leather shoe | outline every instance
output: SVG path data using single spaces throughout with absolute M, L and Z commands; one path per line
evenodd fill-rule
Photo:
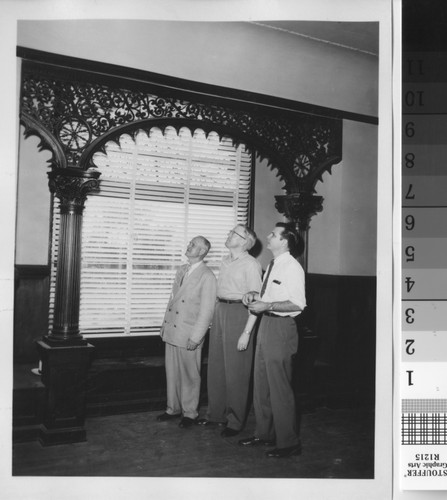
M 231 428 L 227 427 L 221 432 L 221 436 L 225 438 L 226 437 L 232 437 L 237 435 L 241 432 L 238 430 L 237 430 Z
M 264 440 L 254 436 L 253 437 L 242 439 L 237 442 L 241 446 L 247 447 L 252 446 L 272 446 L 276 445 L 274 441 Z
M 293 446 L 284 448 L 276 448 L 272 450 L 266 452 L 266 456 L 272 458 L 284 458 L 296 455 L 300 455 L 302 451 L 301 443 L 297 445 Z
M 188 417 L 182 417 L 181 422 L 180 420 L 179 427 L 182 428 L 188 428 L 194 425 L 196 420 L 197 419 L 192 419 Z
M 169 414 L 165 412 L 165 413 L 158 415 L 156 418 L 157 421 L 167 421 L 173 419 L 178 418 L 182 415 L 180 413 L 178 414 Z
M 201 426 L 212 427 L 219 426 L 221 427 L 226 425 L 226 423 L 222 422 L 214 422 L 209 420 L 205 418 L 201 418 L 201 419 L 196 420 L 196 424 Z

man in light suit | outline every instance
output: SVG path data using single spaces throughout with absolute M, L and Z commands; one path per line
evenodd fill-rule
M 157 421 L 165 421 L 182 416 L 179 426 L 185 428 L 194 424 L 197 419 L 201 380 L 200 376 L 201 356 L 203 341 L 212 319 L 216 300 L 216 279 L 213 273 L 203 261 L 211 246 L 208 240 L 200 235 L 190 241 L 185 253 L 188 260 L 188 264 L 181 266 L 176 274 L 170 299 L 166 311 L 160 334 L 165 344 L 165 364 L 167 384 L 167 411 L 157 417 Z

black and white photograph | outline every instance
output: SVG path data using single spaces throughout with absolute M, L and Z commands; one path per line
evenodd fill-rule
M 294 2 L 141 2 L 129 0 L 126 6 L 96 1 L 90 11 L 86 2 L 67 2 L 67 11 L 50 1 L 10 14 L 15 25 L 6 50 L 14 64 L 7 79 L 12 82 L 8 178 L 14 195 L 6 226 L 13 237 L 4 263 L 12 306 L 7 322 L 10 419 L 5 422 L 10 438 L 5 444 L 12 498 L 44 498 L 56 490 L 59 498 L 205 498 L 271 498 L 387 498 L 391 490 L 392 287 L 391 2 L 336 1 Z

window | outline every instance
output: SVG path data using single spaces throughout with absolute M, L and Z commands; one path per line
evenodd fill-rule
M 88 197 L 83 215 L 80 316 L 80 331 L 87 336 L 105 335 L 109 336 L 158 334 L 177 268 L 185 260 L 184 253 L 189 239 L 200 234 L 209 239 L 212 246 L 206 260 L 217 276 L 221 258 L 228 252 L 224 245 L 227 231 L 237 223 L 247 223 L 249 216 L 252 164 L 251 155 L 243 145 L 234 146 L 230 137 L 220 137 L 215 131 L 207 134 L 202 129 L 191 130 L 185 127 L 178 130 L 168 126 L 164 131 L 154 126 L 147 132 L 141 130 L 133 136 L 126 134 L 121 135 L 118 142 L 107 142 L 104 153 L 96 152 L 92 160 L 101 172 L 100 191 Z M 54 210 L 52 262 L 52 297 L 54 294 L 59 210 Z

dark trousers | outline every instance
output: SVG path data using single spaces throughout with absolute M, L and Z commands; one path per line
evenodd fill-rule
M 256 428 L 255 435 L 260 438 L 271 441 L 276 441 L 277 448 L 283 448 L 296 445 L 299 441 L 296 426 L 296 415 L 295 398 L 291 384 L 292 378 L 292 359 L 298 348 L 298 334 L 295 321 L 290 317 L 272 317 L 264 315 L 259 326 L 256 350 L 254 372 L 254 405 L 256 421 Z
M 238 339 L 243 331 L 248 317 L 248 310 L 240 303 L 229 304 L 217 302 L 210 333 L 207 376 L 208 386 L 208 406 L 207 419 L 216 422 L 227 422 L 228 427 L 239 431 L 243 426 L 247 415 L 249 390 L 254 348 L 254 341 L 252 337 L 246 351 L 237 351 Z

